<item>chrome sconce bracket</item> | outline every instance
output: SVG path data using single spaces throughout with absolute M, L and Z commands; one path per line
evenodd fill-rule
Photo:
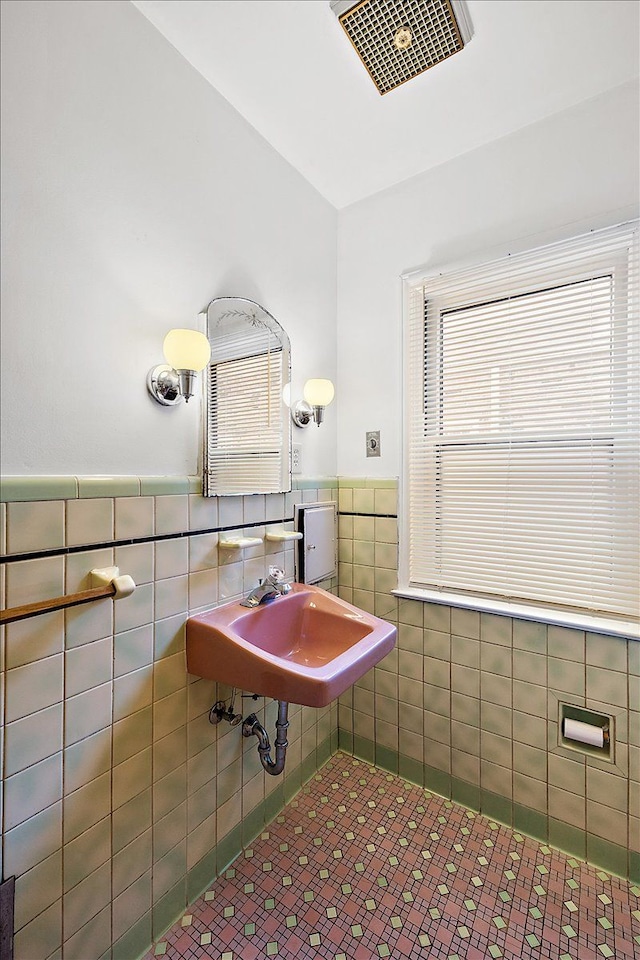
M 180 380 L 178 375 L 174 368 L 166 364 L 160 364 L 152 367 L 147 376 L 147 388 L 152 397 L 162 405 L 169 405 L 173 406 L 182 402 L 184 398 L 180 392 Z
M 305 428 L 313 421 L 314 409 L 306 400 L 299 400 L 291 408 L 291 414 L 293 422 L 300 428 Z

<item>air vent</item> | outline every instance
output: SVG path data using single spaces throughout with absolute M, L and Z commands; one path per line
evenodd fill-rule
M 470 24 L 462 3 L 456 0 L 364 0 L 354 5 L 352 0 L 332 0 L 331 6 L 379 92 L 384 94 L 461 50 L 471 37 Z

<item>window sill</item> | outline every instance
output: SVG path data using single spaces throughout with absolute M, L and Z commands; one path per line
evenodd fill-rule
M 587 614 L 579 611 L 562 610 L 531 604 L 506 601 L 450 592 L 431 590 L 424 588 L 410 586 L 396 588 L 392 593 L 398 597 L 428 602 L 435 602 L 453 607 L 464 608 L 521 619 L 531 620 L 564 627 L 629 639 L 640 640 L 640 624 L 634 621 Z

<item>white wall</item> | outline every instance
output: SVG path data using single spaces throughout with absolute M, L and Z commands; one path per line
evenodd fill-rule
M 3 4 L 2 53 L 3 134 L 2 473 L 6 475 L 182 475 L 200 471 L 200 402 L 164 409 L 146 395 L 147 369 L 162 360 L 162 337 L 171 326 L 196 325 L 196 315 L 216 295 L 239 295 L 259 301 L 284 325 L 292 341 L 294 396 L 308 376 L 336 377 L 336 212 L 234 110 L 127 0 L 8 0 Z M 304 444 L 304 472 L 308 475 L 335 474 L 335 406 L 322 430 L 301 432 L 294 438 Z
M 338 384 L 339 390 L 338 475 L 386 477 L 399 475 L 401 451 L 401 346 L 402 330 L 401 273 L 420 267 L 433 271 L 467 259 L 480 261 L 638 216 L 638 92 L 636 83 L 625 85 L 479 149 L 341 211 L 338 230 Z M 365 431 L 381 429 L 381 459 L 365 458 Z

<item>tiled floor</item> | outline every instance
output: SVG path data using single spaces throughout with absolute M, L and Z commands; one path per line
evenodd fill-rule
M 481 960 L 500 957 L 590 960 L 640 958 L 640 888 L 567 856 L 354 758 L 337 753 L 255 842 L 146 956 L 152 957 L 229 960 L 252 960 L 275 956 L 288 960 L 367 960 L 380 957 L 450 960 Z

